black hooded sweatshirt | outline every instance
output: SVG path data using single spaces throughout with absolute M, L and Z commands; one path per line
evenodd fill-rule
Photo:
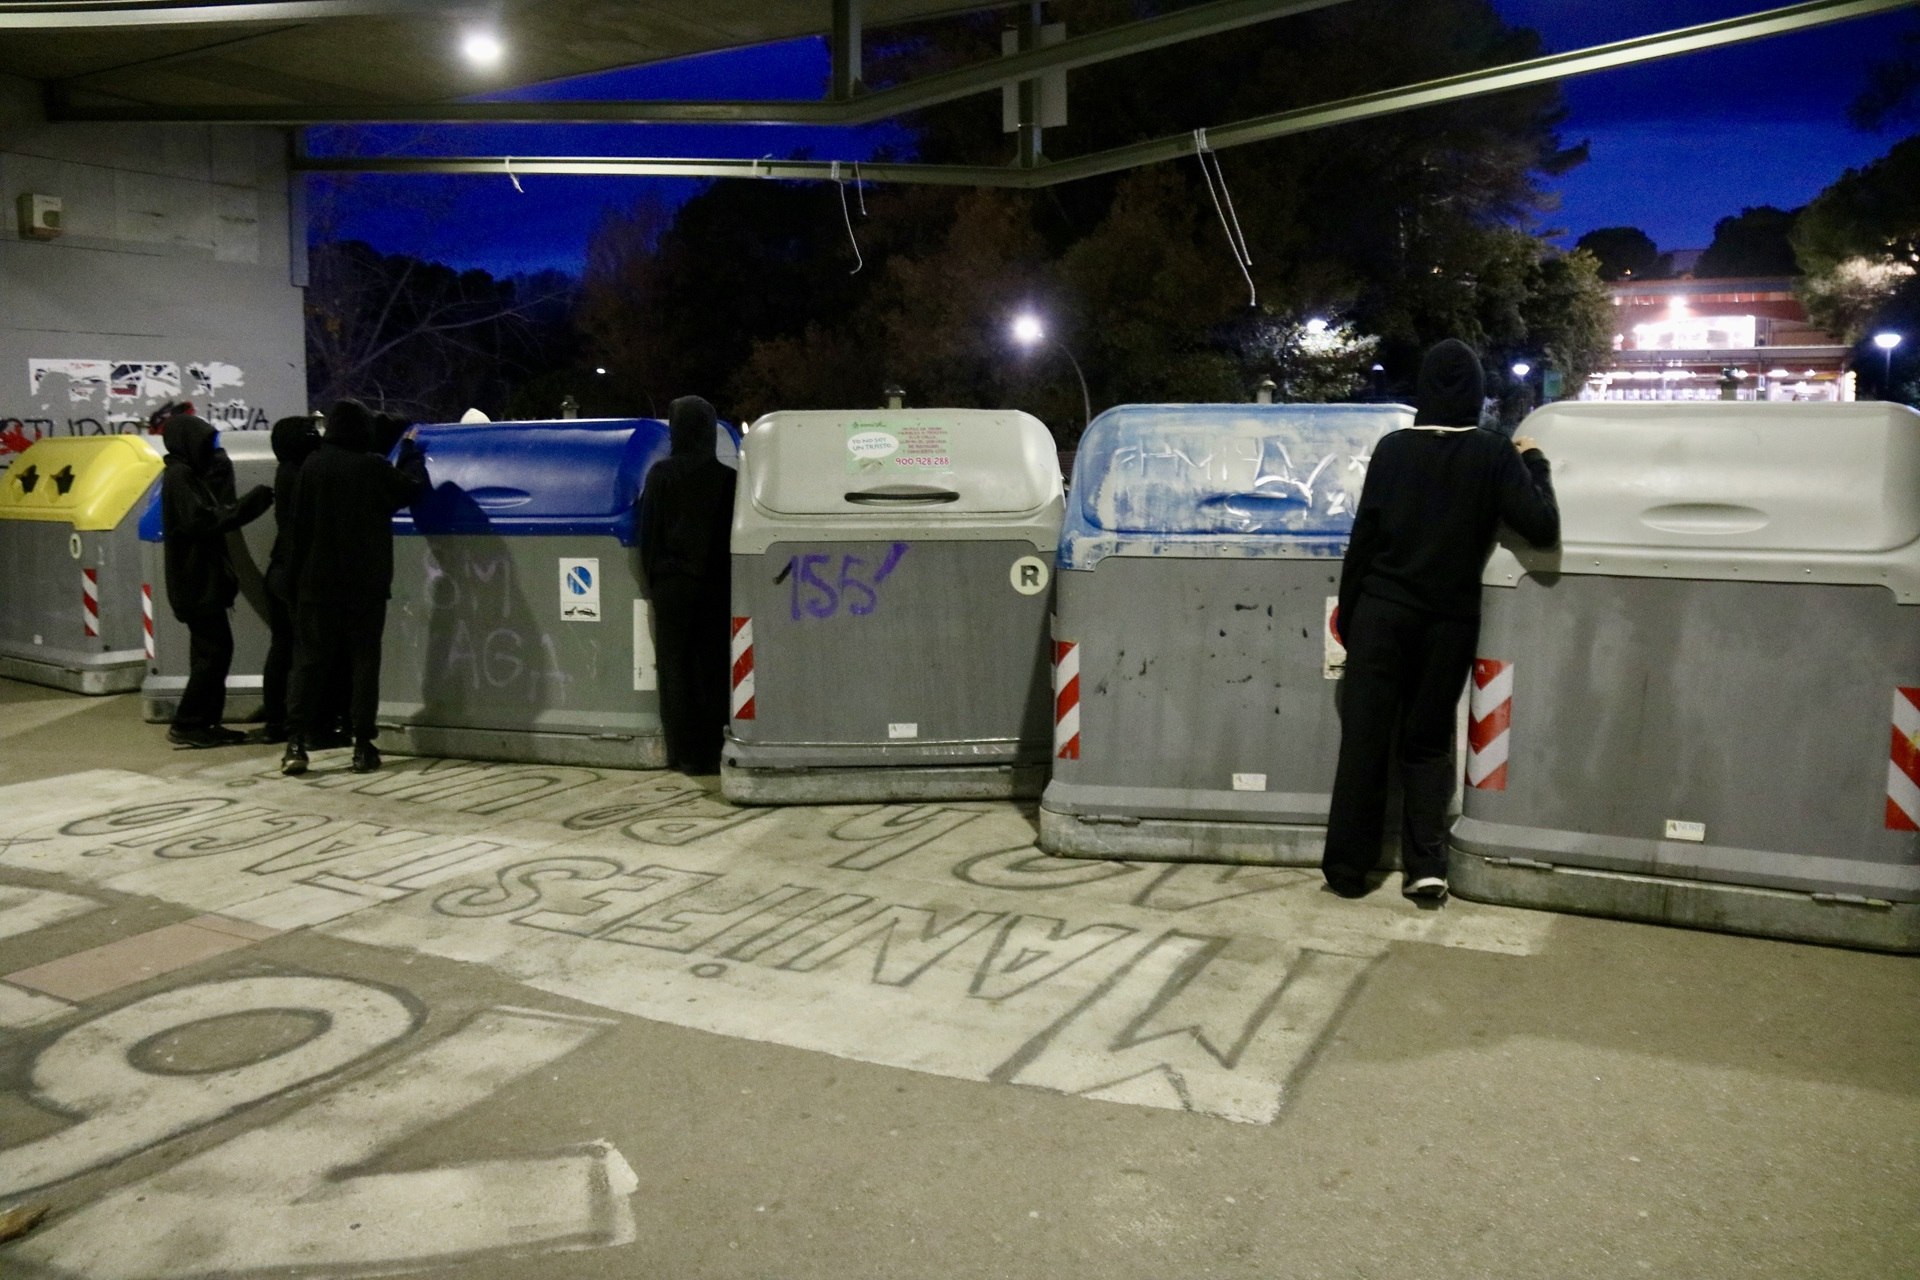
M 307 416 L 281 418 L 272 425 L 271 443 L 277 462 L 273 487 L 276 517 L 279 526 L 270 557 L 267 578 L 269 589 L 283 600 L 292 600 L 292 585 L 290 574 L 291 544 L 290 528 L 295 505 L 296 484 L 300 467 L 320 446 L 320 433 L 312 418 Z
M 356 402 L 340 402 L 328 416 L 320 446 L 299 469 L 291 525 L 283 527 L 283 539 L 289 531 L 293 537 L 288 550 L 288 578 L 302 607 L 311 602 L 362 603 L 385 600 L 390 597 L 393 569 L 392 514 L 426 493 L 429 483 L 425 457 L 410 439 L 402 441 L 397 460 L 391 464 L 376 452 L 375 427 L 369 412 Z
M 1339 609 L 1343 633 L 1364 610 L 1363 596 L 1373 596 L 1438 616 L 1473 620 L 1479 616 L 1481 574 L 1502 520 L 1536 547 L 1552 546 L 1559 539 L 1559 518 L 1546 457 L 1536 449 L 1520 456 L 1508 438 L 1478 426 L 1485 384 L 1477 355 L 1465 344 L 1449 338 L 1427 351 L 1421 368 L 1415 426 L 1390 433 L 1379 442 L 1369 463 L 1340 582 Z
M 729 538 L 737 474 L 716 457 L 716 414 L 712 405 L 699 396 L 687 396 L 672 401 L 669 414 L 670 456 L 655 465 L 645 479 L 640 502 L 640 557 L 649 585 L 674 578 L 724 587 L 729 579 Z
M 258 485 L 239 501 L 234 498 L 232 462 L 216 447 L 217 431 L 210 423 L 185 413 L 167 420 L 161 429 L 167 457 L 161 484 L 162 522 L 167 601 L 175 617 L 183 621 L 230 608 L 238 595 L 238 579 L 230 560 L 225 536 L 261 515 L 273 501 L 272 489 Z

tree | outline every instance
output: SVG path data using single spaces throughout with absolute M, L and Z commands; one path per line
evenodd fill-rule
M 1640 227 L 1616 226 L 1589 231 L 1578 239 L 1575 248 L 1594 255 L 1600 279 L 1610 281 L 1631 277 L 1656 278 L 1670 274 L 1671 258 L 1661 254 L 1653 240 Z
M 1916 283 L 1916 266 L 1920 264 L 1920 136 L 1897 142 L 1886 155 L 1860 169 L 1849 169 L 1802 210 L 1791 239 L 1804 277 L 1800 292 L 1812 320 L 1853 342 L 1875 324 L 1920 313 L 1920 283 Z
M 1322 318 L 1297 319 L 1265 315 L 1245 325 L 1240 342 L 1242 365 L 1271 377 L 1275 383 L 1277 401 L 1292 403 L 1322 403 L 1348 400 L 1369 386 L 1379 337 L 1358 333 L 1350 324 L 1330 322 Z
M 1713 241 L 1697 262 L 1693 275 L 1702 278 L 1789 276 L 1797 274 L 1798 266 L 1791 237 L 1794 224 L 1799 212 L 1764 205 L 1743 208 L 1739 215 L 1720 219 L 1716 224 Z

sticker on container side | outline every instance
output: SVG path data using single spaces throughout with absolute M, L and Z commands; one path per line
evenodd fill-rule
M 560 586 L 560 616 L 563 621 L 600 621 L 602 617 L 598 558 L 559 558 Z
M 651 637 L 649 601 L 636 598 L 633 603 L 633 689 L 638 692 L 657 691 L 656 657 Z
M 1232 789 L 1236 791 L 1255 791 L 1264 792 L 1267 788 L 1267 775 L 1263 773 L 1233 773 L 1232 778 Z
M 1706 828 L 1704 823 L 1673 819 L 1666 819 L 1664 825 L 1666 838 L 1672 840 L 1695 842 L 1704 842 L 1706 837 Z
M 912 475 L 943 475 L 952 471 L 950 428 L 946 424 L 857 422 L 845 425 L 847 474 L 903 476 Z
M 1013 562 L 1009 572 L 1010 582 L 1015 590 L 1025 596 L 1034 596 L 1045 590 L 1049 581 L 1049 571 L 1045 562 L 1036 556 L 1023 556 Z
M 1330 680 L 1337 679 L 1343 675 L 1347 657 L 1346 648 L 1336 634 L 1334 624 L 1338 609 L 1338 597 L 1326 597 L 1323 624 L 1323 677 Z
M 1913 832 L 1920 831 L 1920 687 L 1897 686 L 1894 692 L 1892 706 L 1892 729 L 1883 824 L 1889 830 Z
M 911 723 L 888 723 L 888 734 L 890 739 L 914 739 L 918 737 L 918 724 Z

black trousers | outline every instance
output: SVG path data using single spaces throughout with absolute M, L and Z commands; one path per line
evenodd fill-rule
M 729 717 L 728 696 L 730 686 L 729 601 L 725 590 L 709 583 L 664 578 L 651 585 L 660 709 L 669 767 L 695 775 L 717 772 L 724 732 Z
M 223 719 L 226 699 L 226 683 L 234 652 L 234 644 L 229 616 L 225 609 L 198 613 L 181 619 L 189 629 L 189 675 L 172 723 L 179 729 L 194 729 L 218 726 Z
M 291 605 L 269 590 L 267 597 L 270 642 L 263 669 L 263 724 L 272 729 L 284 729 L 289 722 L 289 687 L 296 645 L 295 622 Z
M 1446 875 L 1445 810 L 1452 791 L 1457 708 L 1474 656 L 1479 622 L 1436 616 L 1366 595 L 1348 627 L 1341 742 L 1322 866 L 1329 883 L 1357 888 L 1380 860 L 1388 777 L 1398 733 L 1397 763 L 1403 790 L 1402 865 L 1406 879 Z
M 370 741 L 375 737 L 381 650 L 387 600 L 301 600 L 295 607 L 297 640 L 289 692 L 289 734 L 304 741 L 325 727 L 333 706 L 333 671 L 345 670 L 349 686 L 349 720 L 355 741 Z

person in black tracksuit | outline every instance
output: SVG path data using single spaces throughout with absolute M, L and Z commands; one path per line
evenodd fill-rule
M 1381 852 L 1386 786 L 1395 732 L 1404 806 L 1401 842 L 1403 892 L 1414 898 L 1442 899 L 1446 892 L 1445 810 L 1452 791 L 1452 762 L 1457 706 L 1474 658 L 1479 620 L 1480 576 L 1501 521 L 1537 547 L 1552 546 L 1559 538 L 1559 517 L 1546 458 L 1528 437 L 1511 440 L 1478 426 L 1485 385 L 1479 359 L 1465 343 L 1446 339 L 1427 352 L 1420 371 L 1415 424 L 1380 440 L 1368 467 L 1340 582 L 1337 625 L 1347 647 L 1341 742 L 1322 865 L 1329 888 L 1345 897 L 1362 896 Z
M 238 579 L 229 555 L 227 535 L 261 515 L 273 503 L 272 489 L 258 485 L 242 499 L 235 499 L 232 463 L 217 446 L 217 431 L 210 423 L 189 414 L 176 414 L 161 427 L 167 457 L 161 484 L 165 585 L 170 610 L 189 630 L 189 675 L 168 734 L 170 742 L 189 747 L 210 747 L 242 742 L 246 736 L 222 726 L 228 676 L 234 649 L 229 612 L 238 595 Z
M 293 588 L 296 648 L 290 688 L 289 735 L 281 766 L 283 774 L 302 774 L 307 766 L 306 743 L 320 723 L 327 697 L 329 668 L 343 664 L 348 673 L 354 772 L 378 769 L 381 760 L 374 744 L 381 645 L 393 570 L 392 515 L 426 493 L 429 483 L 426 461 L 409 434 L 392 464 L 377 453 L 373 418 L 357 401 L 341 401 L 329 412 L 320 448 L 301 467 L 296 485 L 288 572 Z
M 290 576 L 291 543 L 290 528 L 298 469 L 319 446 L 320 434 L 311 416 L 293 416 L 273 423 L 271 441 L 277 462 L 273 490 L 278 528 L 270 556 L 267 574 L 270 644 L 263 670 L 264 723 L 252 740 L 269 743 L 284 741 L 288 735 L 288 694 L 295 644 L 295 627 Z
M 640 498 L 640 557 L 654 613 L 660 709 L 669 767 L 695 775 L 717 773 L 728 714 L 730 595 L 729 537 L 737 474 L 716 458 L 716 414 L 712 405 L 698 396 L 674 399 L 669 412 L 671 455 L 651 468 Z

